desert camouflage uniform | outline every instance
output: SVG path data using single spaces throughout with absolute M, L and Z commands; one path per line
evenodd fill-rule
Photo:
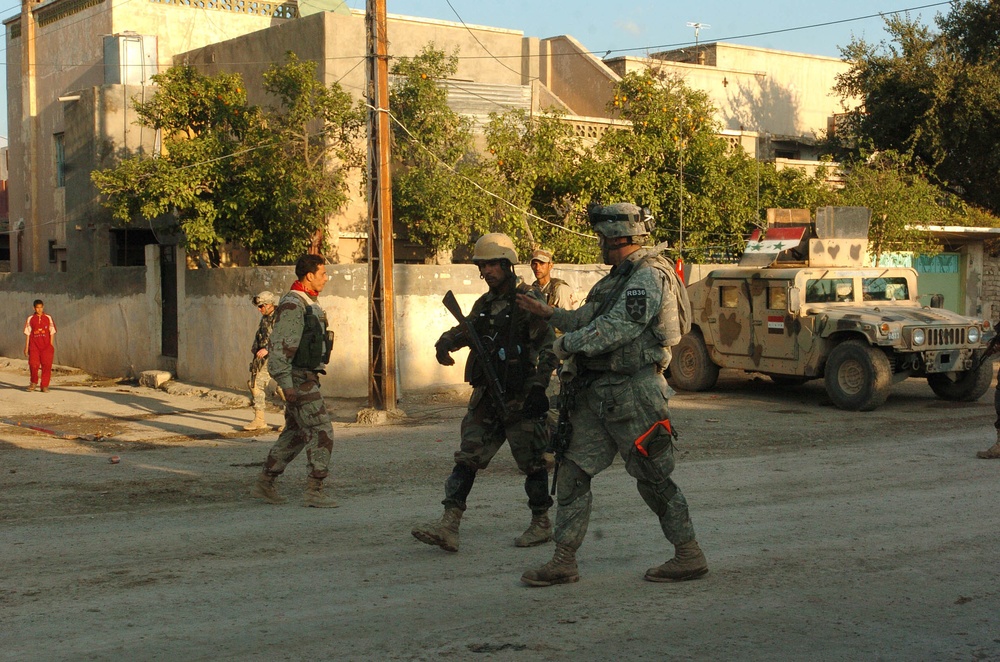
M 572 309 L 574 305 L 572 288 L 563 280 L 556 278 L 550 278 L 549 282 L 543 287 L 536 280 L 531 287 L 538 289 L 549 306 L 568 309 Z
M 333 432 L 331 420 L 320 391 L 319 372 L 326 367 L 320 363 L 315 370 L 293 367 L 292 363 L 303 336 L 305 324 L 306 300 L 325 331 L 327 327 L 326 315 L 314 298 L 295 290 L 283 295 L 274 313 L 275 319 L 269 343 L 268 366 L 271 375 L 281 389 L 294 389 L 297 395 L 294 401 L 287 401 L 285 405 L 285 428 L 270 451 L 264 465 L 264 472 L 271 476 L 280 475 L 286 467 L 303 449 L 307 449 L 307 469 L 311 477 L 321 479 L 327 477 L 333 442 Z
M 465 510 L 467 498 L 477 471 L 486 468 L 506 439 L 519 469 L 525 474 L 525 490 L 531 512 L 544 512 L 554 503 L 548 491 L 546 463 L 543 455 L 548 443 L 548 434 L 543 417 L 525 418 L 521 411 L 526 396 L 533 385 L 547 386 L 557 361 L 550 349 L 555 336 L 548 322 L 518 309 L 509 290 L 506 286 L 502 293 L 488 292 L 478 299 L 468 317 L 488 350 L 492 347 L 494 357 L 502 347 L 506 360 L 495 360 L 493 364 L 507 396 L 508 419 L 502 420 L 498 415 L 474 355 L 470 354 L 465 373 L 466 379 L 474 388 L 466 415 L 462 421 L 460 449 L 454 454 L 456 467 L 445 483 L 444 507 Z M 454 349 L 470 345 L 461 326 L 456 326 L 443 334 L 438 342 Z M 538 297 L 538 291 L 518 282 L 516 292 Z
M 270 314 L 262 316 L 251 350 L 253 357 L 250 369 L 251 373 L 250 388 L 253 399 L 253 409 L 257 411 L 264 411 L 266 407 L 266 388 L 271 379 L 268 369 L 268 363 L 266 355 L 262 360 L 256 360 L 256 353 L 261 349 L 267 349 L 269 345 L 269 339 L 273 328 L 276 315 L 274 311 Z
M 669 261 L 647 248 L 634 252 L 592 288 L 584 305 L 575 311 L 556 309 L 550 322 L 565 332 L 558 342 L 575 364 L 575 404 L 571 412 L 573 434 L 559 471 L 557 488 L 558 506 L 554 535 L 555 542 L 577 550 L 584 540 L 592 508 L 591 478 L 612 464 L 616 453 L 624 459 L 627 472 L 637 480 L 638 493 L 657 515 L 666 538 L 675 545 L 694 540 L 695 536 L 684 495 L 670 477 L 674 464 L 672 437 L 659 422 L 669 419 L 668 399 L 672 392 L 662 374 L 670 360 L 670 347 L 680 336 L 675 297 L 667 283 L 665 271 L 673 268 Z M 605 299 L 621 292 L 611 308 L 595 318 Z M 642 445 L 649 457 L 639 454 L 634 442 L 649 431 Z M 664 296 L 669 297 L 662 315 L 660 306 Z

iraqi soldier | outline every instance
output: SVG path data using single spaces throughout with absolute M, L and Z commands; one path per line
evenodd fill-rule
M 271 380 L 267 365 L 268 345 L 274 322 L 275 305 L 278 301 L 274 294 L 269 291 L 262 291 L 251 299 L 261 315 L 261 319 L 251 348 L 252 358 L 249 368 L 250 372 L 250 378 L 248 384 L 252 394 L 252 404 L 254 411 L 254 419 L 242 429 L 249 431 L 265 429 L 269 428 L 264 417 L 266 406 L 266 388 Z
M 323 480 L 327 477 L 333 442 L 332 423 L 320 391 L 319 374 L 324 374 L 333 344 L 333 334 L 328 331 L 326 314 L 318 303 L 318 297 L 328 280 L 323 257 L 308 254 L 300 257 L 295 266 L 296 281 L 278 304 L 268 350 L 268 370 L 281 389 L 286 403 L 284 429 L 271 449 L 251 494 L 273 504 L 279 504 L 286 500 L 276 492 L 275 480 L 302 450 L 306 449 L 308 474 L 304 505 L 314 507 L 337 507 L 336 502 L 323 492 Z
M 412 535 L 423 542 L 455 553 L 459 547 L 459 527 L 477 472 L 486 468 L 506 439 L 519 469 L 526 475 L 524 486 L 532 516 L 529 526 L 515 541 L 515 546 L 524 547 L 539 545 L 551 540 L 552 529 L 548 511 L 553 502 L 548 489 L 548 472 L 543 455 L 548 440 L 544 420 L 549 405 L 545 389 L 556 363 L 551 347 L 554 337 L 552 329 L 543 319 L 527 314 L 515 305 L 515 295 L 522 294 L 541 303 L 538 292 L 519 282 L 512 267 L 519 261 L 512 241 L 505 234 L 491 233 L 483 236 L 476 242 L 473 260 L 490 290 L 477 300 L 467 318 L 487 353 L 486 359 L 498 379 L 502 395 L 491 389 L 483 357 L 470 352 L 465 371 L 465 378 L 474 388 L 461 428 L 461 446 L 455 454 L 455 467 L 445 483 L 444 513 L 441 520 L 413 528 Z M 474 345 L 462 324 L 443 333 L 435 346 L 438 362 L 449 367 L 455 363 L 450 353 L 460 348 Z
M 538 248 L 533 251 L 530 263 L 530 267 L 536 278 L 532 286 L 540 290 L 548 306 L 569 309 L 575 308 L 572 289 L 564 280 L 550 276 L 555 262 L 553 252 Z
M 550 562 L 524 573 L 521 581 L 531 586 L 546 586 L 579 581 L 576 552 L 584 540 L 592 509 L 591 479 L 611 464 L 616 454 L 623 458 L 627 472 L 636 480 L 640 496 L 657 516 L 664 535 L 675 547 L 673 559 L 646 571 L 644 579 L 655 582 L 694 579 L 708 572 L 707 562 L 695 538 L 684 495 L 670 477 L 674 467 L 673 429 L 668 410 L 669 388 L 663 375 L 671 357 L 670 348 L 680 340 L 684 325 L 678 308 L 686 303 L 686 293 L 676 281 L 673 264 L 658 251 L 643 248 L 642 243 L 650 231 L 651 218 L 635 204 L 617 204 L 591 208 L 589 218 L 598 236 L 605 264 L 613 266 L 609 274 L 593 286 L 583 306 L 575 311 L 556 309 L 526 297 L 519 297 L 518 305 L 549 321 L 564 332 L 552 349 L 565 362 L 562 373 L 572 431 L 566 449 L 562 450 L 556 483 L 558 505 L 554 535 L 556 549 Z

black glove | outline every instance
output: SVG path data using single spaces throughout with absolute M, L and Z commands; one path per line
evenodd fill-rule
M 451 346 L 447 342 L 439 341 L 435 346 L 436 354 L 436 358 L 439 363 L 444 366 L 451 366 L 455 364 L 455 360 L 450 356 Z
M 549 409 L 549 400 L 545 392 L 545 387 L 538 385 L 533 385 L 523 403 L 522 411 L 526 417 L 533 418 L 541 417 L 547 413 Z

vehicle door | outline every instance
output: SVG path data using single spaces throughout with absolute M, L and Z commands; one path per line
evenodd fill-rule
M 763 358 L 792 359 L 796 358 L 796 337 L 794 331 L 793 319 L 788 310 L 788 292 L 790 281 L 784 280 L 768 280 L 762 282 L 754 294 L 754 321 L 757 339 L 762 347 Z
M 715 316 L 708 320 L 716 351 L 726 355 L 749 357 L 754 353 L 751 343 L 752 323 L 750 307 L 749 289 L 745 280 L 721 279 L 714 282 L 709 295 L 712 299 Z

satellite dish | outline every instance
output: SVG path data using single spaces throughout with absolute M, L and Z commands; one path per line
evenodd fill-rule
M 347 3 L 347 0 L 298 0 L 298 9 L 300 17 L 303 17 L 322 12 L 327 12 L 345 15 L 351 15 L 351 10 Z

